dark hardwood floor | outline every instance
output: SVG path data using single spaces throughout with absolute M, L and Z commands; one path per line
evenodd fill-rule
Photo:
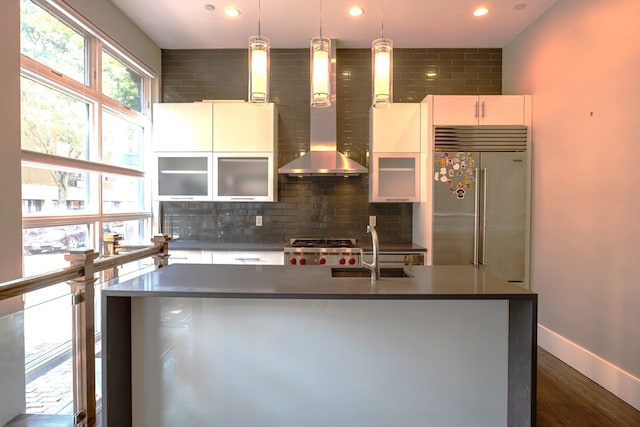
M 537 396 L 537 427 L 573 426 L 580 427 L 640 427 L 640 412 L 546 351 L 538 347 Z

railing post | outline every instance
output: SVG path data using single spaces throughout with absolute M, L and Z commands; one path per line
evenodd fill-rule
M 152 256 L 154 259 L 154 263 L 158 269 L 169 265 L 169 261 L 168 244 L 171 240 L 171 236 L 165 234 L 163 235 L 154 235 L 151 240 L 155 246 L 162 245 L 162 250 L 157 254 Z
M 106 233 L 103 235 L 104 249 L 104 254 L 107 254 L 111 256 L 117 255 L 117 248 L 119 243 L 123 238 L 123 236 L 117 233 Z
M 119 243 L 123 238 L 122 234 L 114 233 L 105 233 L 103 236 L 103 256 L 113 256 L 118 255 Z M 101 282 L 107 282 L 112 279 L 118 277 L 118 267 L 114 266 L 113 268 L 108 269 L 101 272 Z
M 73 266 L 83 265 L 84 273 L 83 277 L 69 281 L 73 302 L 73 335 L 72 340 L 73 344 L 74 400 L 74 422 L 78 425 L 94 426 L 96 422 L 96 405 L 95 382 L 96 373 L 95 358 L 95 309 L 94 305 L 95 297 L 94 293 L 95 275 L 94 260 L 100 255 L 92 249 L 77 249 L 65 255 L 65 259 Z

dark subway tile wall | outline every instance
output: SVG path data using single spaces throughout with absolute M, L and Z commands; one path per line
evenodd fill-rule
M 376 215 L 380 241 L 384 243 L 409 243 L 412 239 L 412 204 L 368 203 L 369 177 L 329 177 L 295 178 L 279 175 L 279 200 L 273 203 L 161 202 L 161 231 L 185 239 L 218 242 L 279 242 L 294 237 L 353 237 L 368 242 L 371 238 L 365 234 L 369 215 Z M 394 102 L 419 102 L 428 94 L 501 94 L 502 68 L 502 49 L 394 49 Z M 162 54 L 162 102 L 192 102 L 207 99 L 247 99 L 247 50 L 164 50 Z M 271 54 L 271 99 L 278 108 L 278 166 L 284 165 L 309 147 L 309 53 L 307 49 L 272 49 Z M 337 109 L 338 150 L 368 167 L 369 111 L 371 100 L 371 57 L 369 49 L 337 49 Z M 263 215 L 263 227 L 255 227 L 255 215 Z M 435 78 L 426 76 L 431 70 L 438 73 Z

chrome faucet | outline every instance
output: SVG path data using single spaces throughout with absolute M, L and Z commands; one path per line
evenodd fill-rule
M 374 226 L 368 225 L 367 228 L 367 233 L 370 233 L 372 237 L 373 249 L 373 259 L 370 264 L 363 261 L 362 264 L 364 267 L 371 271 L 371 278 L 373 283 L 380 278 L 379 253 L 379 244 L 378 235 L 376 230 Z

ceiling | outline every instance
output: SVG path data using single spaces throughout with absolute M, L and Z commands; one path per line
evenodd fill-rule
M 321 19 L 322 36 L 336 40 L 338 48 L 370 48 L 372 40 L 379 38 L 383 26 L 384 37 L 392 39 L 396 48 L 503 48 L 557 0 L 390 0 L 261 0 L 260 15 L 258 11 L 259 0 L 111 0 L 118 8 L 142 29 L 162 49 L 199 49 L 246 48 L 250 36 L 258 35 L 258 19 L 261 27 L 260 35 L 270 38 L 272 48 L 308 48 L 310 38 L 319 36 Z M 358 18 L 350 17 L 347 12 L 350 6 L 359 4 L 366 12 Z M 224 9 L 230 5 L 242 11 L 239 17 L 231 18 L 224 14 Z M 483 17 L 473 17 L 472 12 L 477 6 L 485 6 L 491 11 Z

